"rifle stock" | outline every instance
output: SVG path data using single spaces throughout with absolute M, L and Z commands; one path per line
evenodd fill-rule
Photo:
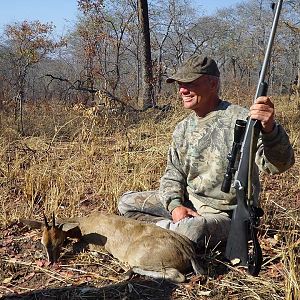
M 263 259 L 262 254 L 257 235 L 257 227 L 259 224 L 259 220 L 263 213 L 262 209 L 258 207 L 258 204 L 253 196 L 252 185 L 252 172 L 254 164 L 256 150 L 261 127 L 260 121 L 248 118 L 245 132 L 238 157 L 228 156 L 229 161 L 229 165 L 226 172 L 221 190 L 228 193 L 227 181 L 230 176 L 227 171 L 234 172 L 236 171 L 231 167 L 238 162 L 238 166 L 233 185 L 236 190 L 237 205 L 233 213 L 230 231 L 227 242 L 225 254 L 226 258 L 230 260 L 233 264 L 248 267 L 248 272 L 255 277 L 259 274 Z M 283 0 L 279 0 L 277 6 L 267 47 L 254 100 L 259 97 L 267 95 L 268 85 L 265 81 L 265 76 L 267 68 L 269 64 L 272 47 L 282 5 Z

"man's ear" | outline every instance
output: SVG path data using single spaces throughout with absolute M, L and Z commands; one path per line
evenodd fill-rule
M 217 88 L 219 84 L 219 79 L 216 77 L 211 76 L 210 78 L 209 76 L 209 83 L 212 89 L 217 89 Z
M 19 221 L 25 225 L 29 226 L 32 229 L 42 229 L 46 226 L 45 225 L 43 222 L 34 220 L 26 219 L 20 219 Z

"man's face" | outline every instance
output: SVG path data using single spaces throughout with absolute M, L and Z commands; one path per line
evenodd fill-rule
M 206 110 L 207 105 L 209 105 L 212 97 L 216 96 L 216 80 L 212 80 L 209 76 L 204 75 L 193 81 L 188 83 L 178 82 L 179 93 L 181 96 L 183 101 L 183 105 L 185 108 L 201 112 Z

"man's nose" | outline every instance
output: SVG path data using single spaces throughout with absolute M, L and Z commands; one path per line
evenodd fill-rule
M 183 84 L 179 84 L 179 91 L 180 93 L 184 93 L 188 92 L 188 88 L 186 84 L 185 86 L 184 82 Z

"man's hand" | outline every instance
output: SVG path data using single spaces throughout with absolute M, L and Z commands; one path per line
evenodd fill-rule
M 250 115 L 251 119 L 255 119 L 261 121 L 262 127 L 262 132 L 265 133 L 269 133 L 273 130 L 275 125 L 274 114 L 274 104 L 271 102 L 270 98 L 265 96 L 260 96 L 262 97 L 257 98 L 254 103 L 250 108 Z
M 187 217 L 195 217 L 200 215 L 191 209 L 184 206 L 177 206 L 172 212 L 172 218 L 174 222 L 177 222 Z

